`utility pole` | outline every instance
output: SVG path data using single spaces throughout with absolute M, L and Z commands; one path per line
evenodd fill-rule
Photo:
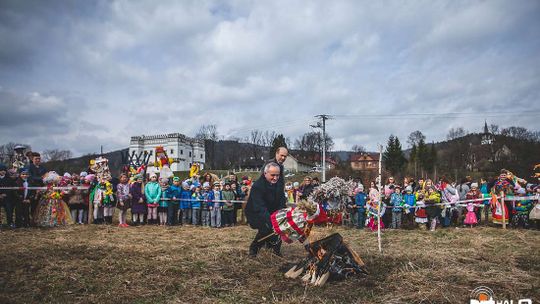
M 330 119 L 330 116 L 325 114 L 319 114 L 321 115 L 317 115 L 314 117 L 321 119 L 323 123 L 319 122 L 315 125 L 311 125 L 312 127 L 317 128 L 321 128 L 323 133 L 323 137 L 322 140 L 323 144 L 322 153 L 322 182 L 326 182 L 326 140 L 325 123 L 327 119 Z

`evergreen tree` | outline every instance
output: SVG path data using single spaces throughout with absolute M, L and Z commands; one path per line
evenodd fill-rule
M 430 157 L 430 153 L 426 144 L 424 140 L 425 139 L 421 138 L 418 144 L 417 151 L 416 155 L 418 163 L 423 171 L 425 171 L 429 170 Z
M 287 144 L 285 138 L 283 134 L 279 134 L 279 135 L 275 137 L 272 143 L 271 150 L 270 148 L 270 153 L 269 157 L 270 159 L 275 157 L 276 150 L 280 147 L 284 147 L 288 149 Z
M 392 135 L 390 135 L 385 151 L 383 154 L 383 160 L 385 164 L 386 169 L 390 171 L 394 175 L 400 173 L 404 166 L 406 162 L 406 160 L 403 153 L 401 144 L 398 138 Z
M 414 173 L 414 176 L 418 175 L 417 174 L 417 148 L 416 144 L 413 144 L 411 150 L 409 159 L 409 163 L 411 164 L 410 172 Z

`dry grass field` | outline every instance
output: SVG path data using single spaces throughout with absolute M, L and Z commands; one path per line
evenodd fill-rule
M 370 272 L 370 276 L 361 276 L 342 281 L 330 281 L 321 288 L 306 286 L 299 280 L 284 279 L 283 273 L 289 264 L 300 260 L 304 255 L 302 244 L 283 245 L 283 259 L 264 251 L 255 259 L 247 258 L 247 247 L 256 232 L 245 226 L 217 229 L 194 227 L 165 228 L 154 226 L 133 227 L 122 229 L 112 226 L 85 225 L 53 229 L 36 229 L 4 230 L 0 232 L 0 303 L 302 303 L 468 303 L 471 290 L 481 285 L 490 287 L 498 298 L 517 299 L 527 297 L 540 302 L 540 232 L 531 230 L 505 230 L 490 227 L 471 229 L 445 229 L 434 232 L 415 230 L 385 231 L 383 241 L 384 254 L 378 253 L 376 234 L 347 228 L 314 228 L 313 237 L 323 237 L 335 231 L 340 232 L 365 261 Z

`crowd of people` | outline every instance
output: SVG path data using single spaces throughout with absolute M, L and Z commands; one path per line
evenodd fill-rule
M 238 213 L 249 191 L 251 179 L 244 177 L 239 181 L 234 174 L 220 181 L 214 176 L 208 173 L 200 177 L 196 175 L 183 181 L 179 177 L 159 178 L 156 173 L 144 174 L 122 173 L 118 178 L 100 179 L 93 172 L 65 173 L 61 176 L 54 172 L 48 172 L 41 164 L 40 154 L 35 153 L 29 166 L 19 170 L 7 169 L 5 165 L 0 164 L 0 201 L 5 211 L 7 225 L 14 228 L 36 226 L 50 227 L 67 224 L 112 224 L 114 212 L 117 208 L 119 227 L 128 227 L 127 210 L 131 211 L 131 225 L 140 225 L 151 224 L 172 226 L 185 224 L 206 226 L 219 228 L 237 225 Z
M 164 226 L 187 225 L 197 225 L 216 228 L 233 226 L 244 221 L 243 210 L 253 181 L 246 176 L 239 178 L 233 175 L 220 179 L 211 174 L 195 175 L 184 180 L 177 177 L 164 178 L 154 173 L 123 173 L 116 178 L 102 179 L 89 170 L 84 172 L 57 174 L 46 170 L 42 164 L 39 153 L 34 153 L 30 164 L 20 169 L 9 169 L 0 163 L 0 203 L 5 212 L 6 224 L 12 228 L 33 226 L 50 227 L 69 224 L 113 224 L 113 214 L 117 213 L 119 227 L 124 227 L 151 224 Z M 453 182 L 442 176 L 437 182 L 407 177 L 400 184 L 390 176 L 380 189 L 374 180 L 365 186 L 361 180 L 356 181 L 341 222 L 359 228 L 376 229 L 381 215 L 381 228 L 417 228 L 434 230 L 438 227 L 462 226 L 471 227 L 492 222 L 500 223 L 504 220 L 513 227 L 538 227 L 540 208 L 535 208 L 540 197 L 540 187 L 536 184 L 529 184 L 503 169 L 500 176 L 490 181 L 482 179 L 477 182 L 468 177 L 458 183 Z M 319 184 L 319 179 L 307 176 L 301 184 L 289 182 L 285 183 L 283 194 L 288 205 L 292 206 L 307 198 Z M 497 205 L 495 197 L 502 193 L 506 196 L 505 204 Z
M 445 177 L 441 177 L 436 183 L 429 179 L 420 179 L 416 181 L 410 177 L 405 177 L 402 184 L 398 183 L 390 176 L 379 190 L 376 182 L 372 181 L 366 191 L 362 183 L 355 188 L 353 198 L 347 208 L 347 216 L 350 224 L 360 228 L 368 227 L 373 230 L 377 229 L 378 221 L 378 216 L 381 216 L 381 228 L 390 228 L 394 229 L 409 228 L 429 229 L 433 231 L 438 227 L 474 227 L 481 224 L 486 225 L 490 223 L 500 224 L 504 221 L 512 227 L 528 228 L 533 227 L 539 228 L 540 212 L 540 186 L 536 184 L 528 184 L 525 180 L 515 177 L 508 171 L 503 169 L 498 177 L 490 181 L 483 179 L 474 182 L 469 176 L 457 183 L 451 181 Z

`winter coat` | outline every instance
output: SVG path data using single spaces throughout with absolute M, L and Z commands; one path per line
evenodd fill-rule
M 173 184 L 169 187 L 170 191 L 171 198 L 175 198 L 178 200 L 169 201 L 169 204 L 174 204 L 179 205 L 179 203 L 178 199 L 180 198 L 181 194 L 182 188 Z
M 393 192 L 390 197 L 390 205 L 394 207 L 392 210 L 392 212 L 402 212 L 403 210 L 403 208 L 401 208 L 404 204 L 403 198 L 402 194 Z
M 147 201 L 147 205 L 156 207 L 162 195 L 162 191 L 160 185 L 156 182 L 150 182 L 145 185 L 145 191 L 144 189 L 146 199 Z
M 182 188 L 181 191 L 179 199 L 180 199 L 180 209 L 191 209 L 192 202 L 191 201 L 191 194 L 192 194 L 190 190 L 187 190 Z
M 171 203 L 172 202 L 168 200 L 172 198 L 173 191 L 170 186 L 168 186 L 164 189 L 165 188 L 161 188 L 161 198 L 163 198 L 159 200 L 159 207 L 168 207 L 169 203 Z
M 235 193 L 231 190 L 227 191 L 226 190 L 222 191 L 222 200 L 231 201 L 235 199 Z M 234 206 L 234 203 L 232 202 L 225 202 L 223 206 L 223 209 L 224 211 L 228 211 L 233 210 Z
M 414 212 L 414 208 L 416 205 L 416 197 L 413 193 L 409 194 L 407 194 L 407 193 L 403 195 L 404 205 L 410 206 L 413 208 L 409 208 L 409 210 L 410 212 Z
M 360 192 L 355 195 L 355 205 L 359 212 L 365 212 L 366 208 L 366 204 L 367 196 L 364 192 Z
M 262 176 L 253 183 L 245 209 L 246 217 L 249 224 L 252 228 L 272 232 L 272 227 L 270 219 L 270 215 L 274 212 L 285 207 L 285 202 L 283 192 L 282 190 L 278 188 L 276 184 L 272 184 L 266 180 L 265 176 Z
M 203 198 L 201 192 L 193 192 L 192 196 L 191 207 L 194 209 L 200 209 L 201 207 L 201 201 Z

